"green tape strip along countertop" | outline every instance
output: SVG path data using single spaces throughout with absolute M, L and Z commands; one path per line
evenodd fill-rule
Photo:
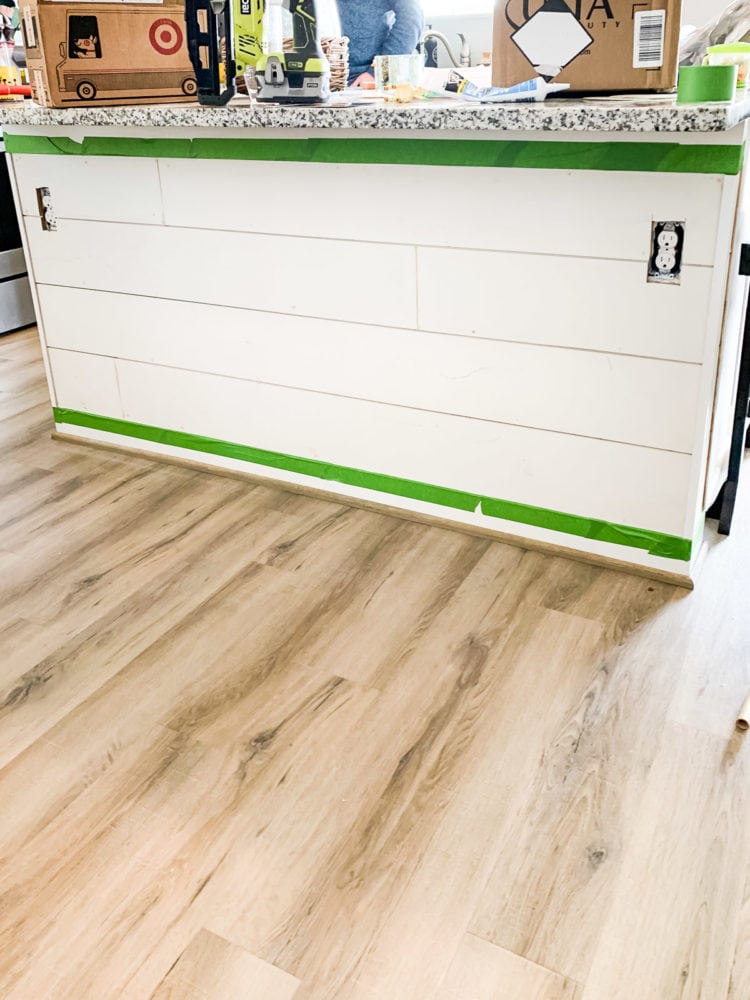
M 210 455 L 215 455 L 324 480 L 431 503 L 438 506 L 470 512 L 480 511 L 487 516 L 604 542 L 645 550 L 652 555 L 687 562 L 692 552 L 692 540 L 666 534 L 555 511 L 420 482 L 270 451 L 180 431 L 170 430 L 65 408 L 53 408 L 56 424 L 79 426 Z
M 330 163 L 399 164 L 446 166 L 683 173 L 737 175 L 742 168 L 743 145 L 692 145 L 668 142 L 662 143 L 622 141 L 483 140 L 391 138 L 164 138 L 89 136 L 78 142 L 70 138 L 5 133 L 6 151 L 16 154 L 253 160 Z

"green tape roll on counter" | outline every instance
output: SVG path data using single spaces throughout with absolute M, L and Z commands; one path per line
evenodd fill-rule
M 678 81 L 677 102 L 681 104 L 696 103 L 727 102 L 734 98 L 737 82 L 738 68 L 735 64 L 725 66 L 686 66 L 680 68 Z

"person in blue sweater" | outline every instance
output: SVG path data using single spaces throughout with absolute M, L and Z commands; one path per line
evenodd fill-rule
M 375 56 L 411 54 L 415 51 L 423 31 L 424 19 L 421 0 L 338 0 L 338 5 L 343 35 L 350 39 L 350 85 L 368 88 L 374 87 L 374 79 L 371 69 Z

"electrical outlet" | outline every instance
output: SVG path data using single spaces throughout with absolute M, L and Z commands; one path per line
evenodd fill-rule
M 666 221 L 652 222 L 651 251 L 648 266 L 647 281 L 652 282 L 674 284 L 680 284 L 683 252 L 685 235 L 685 222 Z
M 52 204 L 50 191 L 48 187 L 41 187 L 36 189 L 40 217 L 43 231 L 57 231 L 57 221 Z

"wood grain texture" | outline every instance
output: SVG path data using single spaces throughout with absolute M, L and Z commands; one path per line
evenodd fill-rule
M 738 737 L 725 741 L 672 723 L 664 729 L 662 747 L 650 772 L 641 805 L 627 825 L 627 838 L 623 860 L 610 896 L 610 912 L 602 927 L 601 938 L 582 1000 L 622 1000 L 635 996 L 648 1000 L 672 997 L 699 1000 L 727 996 L 744 886 L 736 872 L 746 872 L 750 824 L 746 754 Z
M 692 595 L 667 585 L 260 484 L 50 440 L 50 408 L 35 401 L 44 376 L 33 332 L 0 338 L 0 443 L 0 803 L 0 996 L 5 1000 L 292 1000 L 746 1000 L 750 982 L 748 747 L 732 730 L 735 710 L 746 694 L 749 640 L 743 581 L 750 550 L 747 496 L 742 497 L 731 539 L 711 545 L 703 578 Z
M 750 877 L 747 877 L 744 888 L 742 907 L 735 937 L 735 950 L 727 995 L 727 1000 L 739 1000 L 750 995 Z
M 581 985 L 532 964 L 516 955 L 471 935 L 467 935 L 462 941 L 438 995 L 437 1000 L 550 1000 L 579 1000 L 581 993 Z
M 300 984 L 296 979 L 221 938 L 204 930 L 198 933 L 153 995 L 153 1000 L 291 1000 Z

